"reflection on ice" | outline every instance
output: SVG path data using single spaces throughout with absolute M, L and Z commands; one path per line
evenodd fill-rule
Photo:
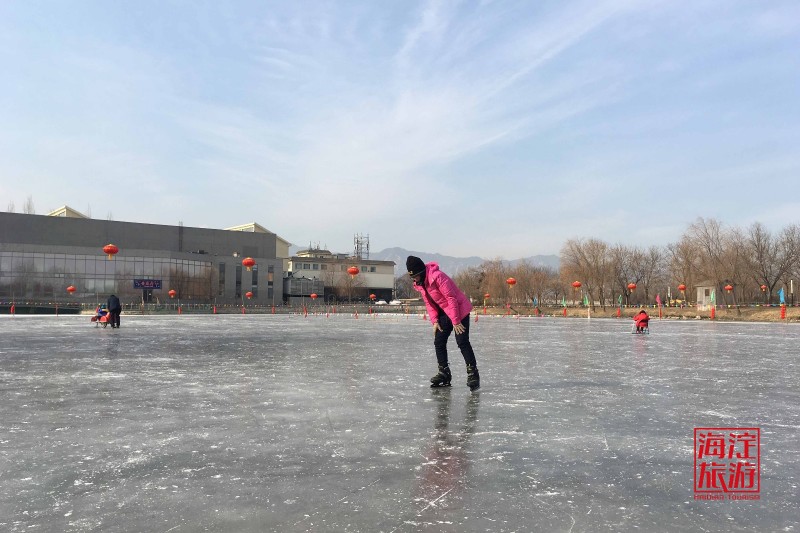
M 435 531 L 790 530 L 800 527 L 796 510 L 799 429 L 797 348 L 800 332 L 797 325 L 650 321 L 651 335 L 630 335 L 630 321 L 481 317 L 470 333 L 482 373 L 482 391 L 468 392 L 464 367 L 453 359 L 453 388 L 431 391 L 427 379 L 436 369 L 429 324 L 417 316 L 187 316 L 123 316 L 121 330 L 94 328 L 85 317 L 0 317 L 0 457 L 0 531 L 82 531 L 97 530 L 176 531 Z M 696 501 L 693 497 L 693 431 L 695 427 L 761 427 L 763 444 L 760 501 Z

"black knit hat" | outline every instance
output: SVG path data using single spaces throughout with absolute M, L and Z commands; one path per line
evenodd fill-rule
M 410 276 L 414 276 L 425 272 L 425 263 L 419 258 L 415 256 L 408 256 L 406 263 L 407 269 Z

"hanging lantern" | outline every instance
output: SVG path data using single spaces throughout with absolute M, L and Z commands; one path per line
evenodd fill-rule
M 582 283 L 581 282 L 576 280 L 576 281 L 573 282 L 572 285 L 575 290 L 579 289 L 582 285 Z
M 252 258 L 250 257 L 246 257 L 246 258 L 242 260 L 242 265 L 246 267 L 247 271 L 251 271 L 252 267 L 256 265 L 256 261 Z
M 635 283 L 629 283 L 627 287 L 631 292 L 635 291 L 635 290 L 637 286 Z
M 73 286 L 71 285 L 67 287 L 66 290 L 70 295 L 74 294 L 76 292 L 76 288 Z
M 510 277 L 506 280 L 506 282 L 509 286 L 509 288 L 513 288 L 513 287 L 517 282 L 516 278 Z
M 686 290 L 686 286 L 685 284 L 682 284 L 678 285 L 678 290 L 682 292 L 682 293 Z
M 490 294 L 489 293 L 485 293 L 484 295 L 484 299 L 488 299 L 490 298 Z
M 245 295 L 248 300 L 252 298 L 253 297 L 253 293 L 250 291 L 249 291 L 245 293 Z
M 728 293 L 732 292 L 733 288 L 733 286 L 729 284 L 727 284 L 724 288 Z
M 168 291 L 168 294 L 170 298 L 174 298 L 177 294 L 177 293 L 178 292 L 173 289 Z
M 316 300 L 318 297 L 318 295 L 316 293 L 312 293 L 311 295 L 310 293 L 310 297 L 312 300 Z
M 352 266 L 347 269 L 347 271 L 351 276 L 351 278 L 353 278 L 360 273 L 360 272 L 359 268 L 355 266 Z
M 119 248 L 116 245 L 112 244 L 108 244 L 103 247 L 103 252 L 107 255 L 109 260 L 113 259 L 113 256 L 119 252 Z
M 762 292 L 766 292 L 767 288 L 768 288 L 767 286 L 762 284 L 760 287 L 760 288 Z
M 376 299 L 376 295 L 374 294 L 370 294 L 369 296 L 370 300 L 374 300 L 373 301 Z

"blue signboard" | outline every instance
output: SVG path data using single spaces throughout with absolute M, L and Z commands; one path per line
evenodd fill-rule
M 134 279 L 133 281 L 134 289 L 162 289 L 162 280 L 146 279 Z

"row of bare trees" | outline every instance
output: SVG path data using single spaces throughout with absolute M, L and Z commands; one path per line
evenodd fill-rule
M 793 295 L 794 281 L 800 280 L 800 226 L 790 225 L 773 233 L 758 221 L 745 229 L 725 226 L 719 220 L 699 218 L 686 229 L 679 241 L 665 246 L 642 247 L 608 243 L 596 238 L 568 240 L 562 247 L 559 270 L 521 262 L 513 265 L 499 260 L 491 260 L 462 272 L 454 277 L 457 284 L 475 302 L 483 302 L 489 293 L 487 305 L 518 303 L 549 305 L 587 300 L 591 306 L 614 306 L 621 302 L 628 305 L 653 304 L 657 294 L 666 304 L 669 299 L 692 302 L 698 286 L 714 288 L 718 303 L 736 305 L 740 303 L 775 303 L 777 292 L 783 287 L 787 300 Z M 404 298 L 408 283 L 402 275 L 397 281 L 398 296 Z M 506 282 L 512 276 L 517 283 L 512 286 Z M 573 281 L 580 281 L 580 289 L 573 288 Z M 730 293 L 724 290 L 725 285 L 734 287 Z M 677 288 L 685 284 L 684 295 Z M 637 287 L 632 291 L 627 288 L 632 283 Z

